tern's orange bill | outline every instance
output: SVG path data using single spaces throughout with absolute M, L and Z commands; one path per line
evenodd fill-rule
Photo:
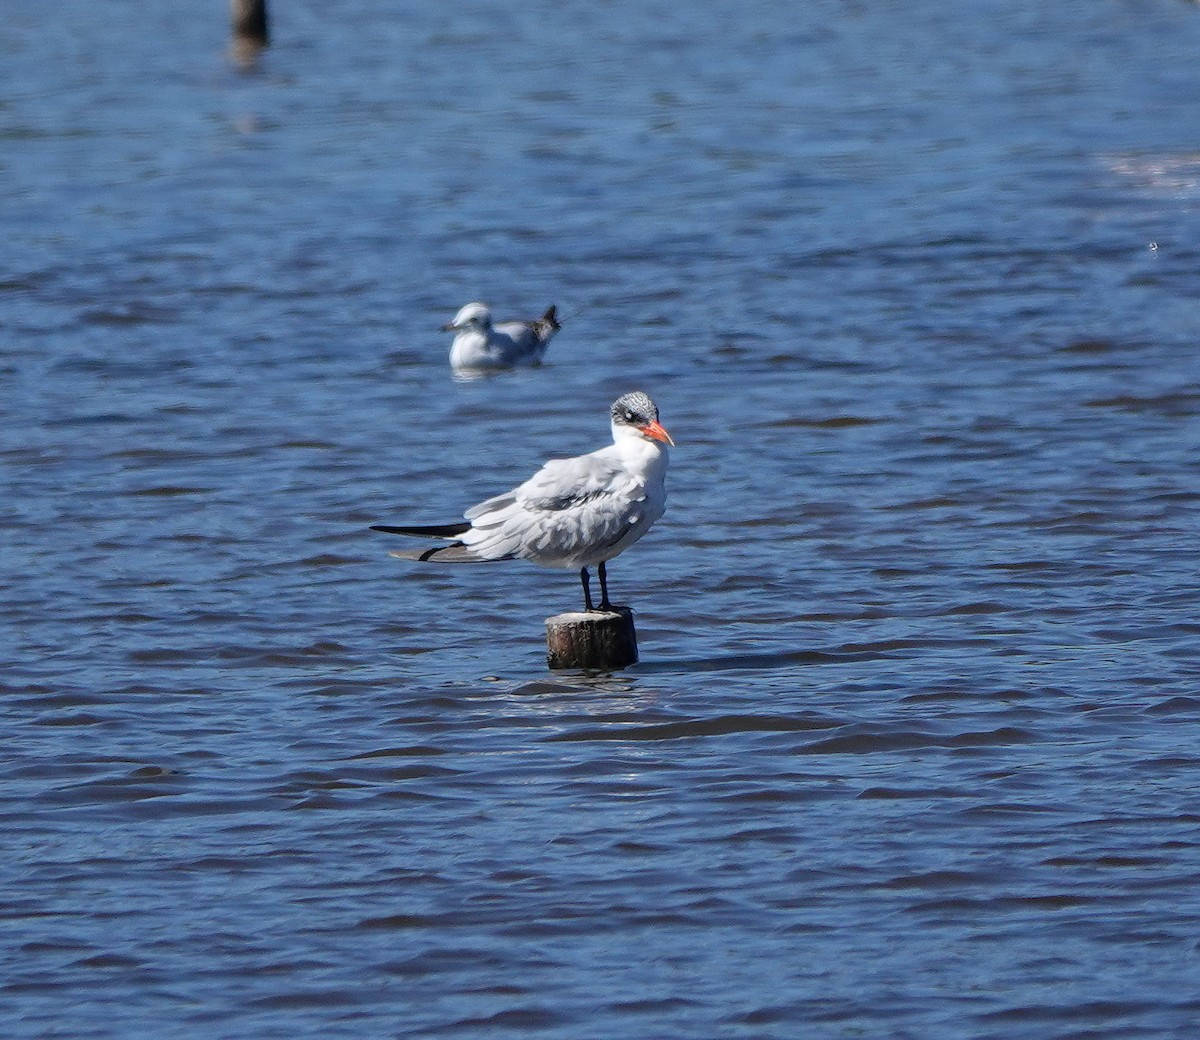
M 671 446 L 675 446 L 675 443 L 666 430 L 657 420 L 653 420 L 646 425 L 638 428 L 648 438 L 664 442 Z

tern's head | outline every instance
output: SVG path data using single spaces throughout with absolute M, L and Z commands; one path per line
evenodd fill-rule
M 623 395 L 614 402 L 611 408 L 611 415 L 614 440 L 626 437 L 637 437 L 647 440 L 660 441 L 673 447 L 674 443 L 667 431 L 660 425 L 658 409 L 650 397 L 643 392 L 635 391 Z
M 485 333 L 491 326 L 492 321 L 490 310 L 486 304 L 479 302 L 472 302 L 462 307 L 457 314 L 453 321 L 443 327 L 441 331 L 453 331 L 457 332 L 472 329 Z

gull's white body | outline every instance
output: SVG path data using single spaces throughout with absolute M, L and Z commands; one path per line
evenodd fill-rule
M 456 333 L 450 352 L 450 364 L 456 369 L 501 369 L 539 364 L 558 327 L 553 318 L 553 307 L 548 313 L 552 319 L 547 322 L 546 317 L 535 321 L 509 321 L 493 325 L 490 310 L 483 303 L 470 303 L 463 307 L 446 329 Z

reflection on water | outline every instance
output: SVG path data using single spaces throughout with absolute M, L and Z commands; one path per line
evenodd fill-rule
M 641 663 L 637 668 L 638 673 L 715 671 L 769 669 L 785 667 L 791 665 L 812 665 L 835 664 L 841 661 L 864 661 L 881 655 L 877 654 L 851 651 L 846 653 L 801 650 L 770 653 L 738 653 L 720 656 L 691 658 L 676 660 L 663 660 Z

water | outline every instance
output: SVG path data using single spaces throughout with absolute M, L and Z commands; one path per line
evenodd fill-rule
M 0 1032 L 7 1038 L 726 1037 L 1195 1037 L 1200 920 L 1200 676 L 1196 612 L 1200 187 L 1200 9 L 1174 0 L 936 4 L 385 4 L 275 4 L 275 45 L 251 72 L 230 66 L 221 6 L 64 3 L 7 10 L 0 33 L 0 448 L 3 494 Z M 605 441 L 607 403 L 633 386 L 652 392 L 675 439 L 667 517 L 610 570 L 614 596 L 637 607 L 643 663 L 612 677 L 547 673 L 541 620 L 578 600 L 574 576 L 532 568 L 443 570 L 398 564 L 370 522 L 439 522 L 526 477 L 546 455 L 584 452 Z M 515 318 L 557 303 L 566 321 L 541 370 L 455 383 L 438 327 L 474 297 Z

